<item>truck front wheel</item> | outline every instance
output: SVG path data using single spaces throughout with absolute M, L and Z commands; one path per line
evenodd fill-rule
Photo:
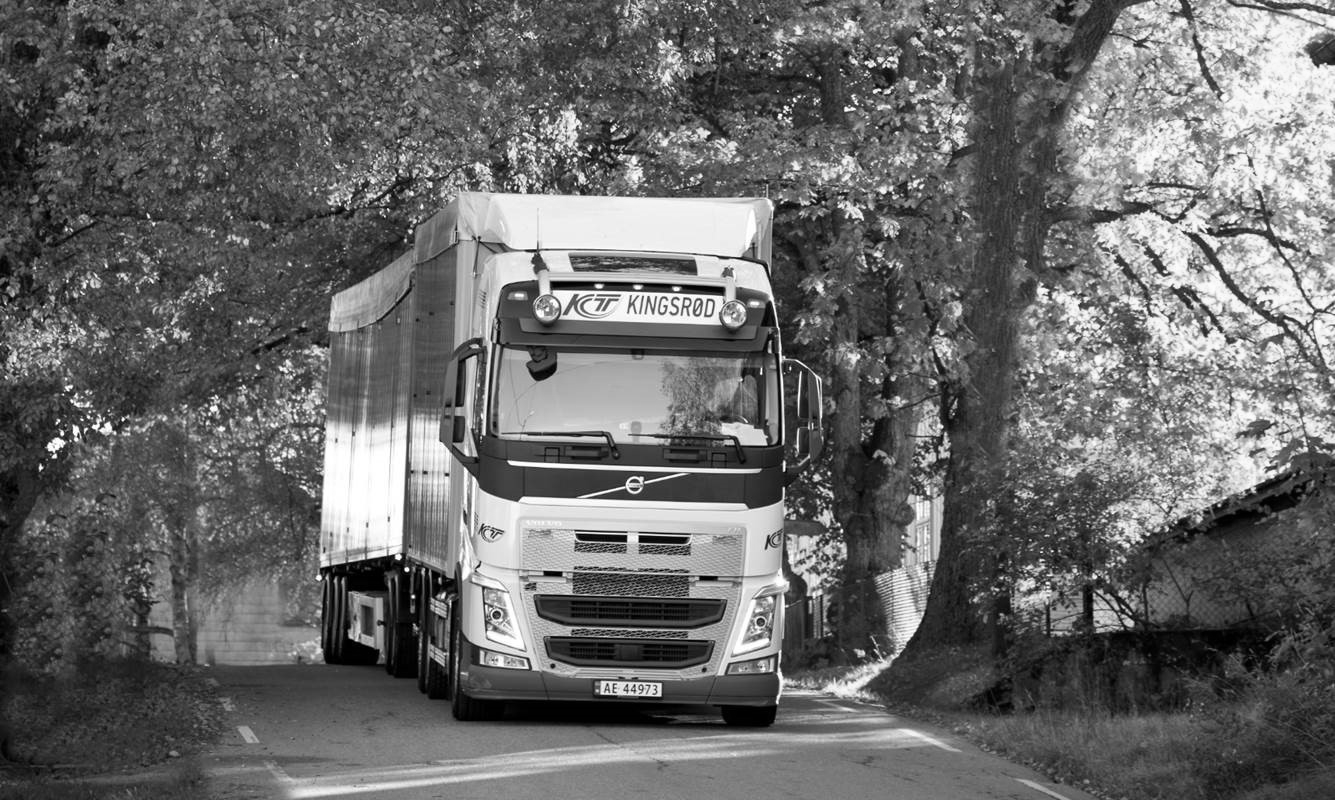
M 493 718 L 499 714 L 500 704 L 494 701 L 485 701 L 472 698 L 463 691 L 460 679 L 464 654 L 464 639 L 459 618 L 459 601 L 456 600 L 451 622 L 451 635 L 449 683 L 452 690 L 452 712 L 454 717 L 461 721 L 481 721 Z

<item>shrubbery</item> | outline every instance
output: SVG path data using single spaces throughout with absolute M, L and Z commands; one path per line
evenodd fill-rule
M 147 639 L 133 632 L 144 625 L 152 600 L 152 561 L 135 538 L 124 536 L 118 527 L 126 517 L 109 494 L 94 500 L 74 499 L 63 511 L 51 513 L 45 521 L 29 525 L 27 534 L 20 539 L 13 561 L 27 566 L 11 595 L 12 654 L 15 664 L 32 673 L 52 673 L 69 669 L 87 660 L 113 658 L 128 655 L 147 657 Z

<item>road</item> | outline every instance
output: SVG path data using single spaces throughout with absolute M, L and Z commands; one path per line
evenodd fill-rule
M 463 724 L 451 718 L 448 701 L 427 701 L 412 681 L 389 678 L 382 668 L 314 665 L 214 668 L 230 729 L 206 762 L 212 799 L 221 800 L 344 798 L 390 800 L 425 798 L 561 799 L 604 800 L 702 798 L 717 800 L 876 798 L 880 800 L 1095 800 L 1077 789 L 1055 785 L 1033 771 L 984 752 L 943 731 L 889 714 L 883 708 L 811 692 L 786 692 L 776 724 L 767 730 L 730 728 L 706 708 L 642 709 L 581 705 L 511 706 L 501 721 Z

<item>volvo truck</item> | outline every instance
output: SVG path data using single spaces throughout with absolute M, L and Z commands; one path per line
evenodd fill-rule
M 730 725 L 766 726 L 774 721 L 782 684 L 784 489 L 821 448 L 821 382 L 808 367 L 784 357 L 770 276 L 772 207 L 767 199 L 628 198 L 462 193 L 416 229 L 412 250 L 332 299 L 320 556 L 323 603 L 321 642 L 327 663 L 382 665 L 392 676 L 413 677 L 428 697 L 448 700 L 459 720 L 489 719 L 515 700 L 716 706 Z

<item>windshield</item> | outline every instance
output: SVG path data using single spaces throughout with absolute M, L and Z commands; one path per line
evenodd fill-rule
M 723 438 L 744 446 L 771 445 L 779 443 L 779 399 L 777 363 L 773 354 L 755 353 L 686 354 L 637 350 L 569 350 L 541 347 L 504 347 L 498 361 L 490 420 L 492 433 L 504 438 L 581 433 L 610 437 L 618 443 L 643 444 L 694 436 Z

